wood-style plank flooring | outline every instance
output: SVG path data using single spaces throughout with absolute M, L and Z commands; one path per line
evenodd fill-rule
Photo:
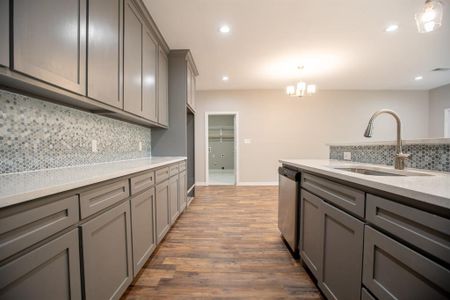
M 292 258 L 281 239 L 277 227 L 277 187 L 201 187 L 197 189 L 196 197 L 190 206 L 182 215 L 133 283 L 124 294 L 123 299 L 218 299 L 222 298 L 245 299 L 321 299 L 320 293 L 298 261 Z

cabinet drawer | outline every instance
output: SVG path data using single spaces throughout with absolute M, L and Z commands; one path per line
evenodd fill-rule
M 132 177 L 130 183 L 131 181 L 131 193 L 132 195 L 147 189 L 154 185 L 155 181 L 155 173 L 153 171 Z
M 80 193 L 80 202 L 81 218 L 85 218 L 128 197 L 129 197 L 129 186 L 127 178 L 119 181 L 106 183 L 84 192 Z
M 0 267 L 0 299 L 26 299 L 71 300 L 82 299 L 80 268 L 78 228 L 73 230 L 15 259 Z
M 363 268 L 363 283 L 378 299 L 448 299 L 450 291 L 450 271 L 407 247 L 375 230 L 369 226 L 365 226 L 365 232 Z
M 169 168 L 168 167 L 160 169 L 155 172 L 156 182 L 156 184 L 160 183 L 169 178 Z
M 179 165 L 177 164 L 178 165 L 173 165 L 169 167 L 169 176 L 171 177 L 178 174 L 179 172 Z
M 65 198 L 54 201 L 42 200 L 47 203 L 40 205 L 35 203 L 31 203 L 16 207 L 5 209 L 0 212 L 0 261 L 44 239 L 78 222 L 79 218 L 78 196 L 73 195 Z
M 186 162 L 184 161 L 185 162 L 181 162 L 179 165 L 179 171 L 181 172 L 185 170 L 186 170 Z
M 398 203 L 376 196 L 368 194 L 366 208 L 366 217 L 368 222 L 383 229 L 405 241 L 442 260 L 450 265 L 450 220 L 427 212 Z
M 302 176 L 301 185 L 304 188 L 328 201 L 333 203 L 341 208 L 359 216 L 364 218 L 365 198 L 365 193 L 362 191 L 337 183 L 311 174 L 306 173 Z

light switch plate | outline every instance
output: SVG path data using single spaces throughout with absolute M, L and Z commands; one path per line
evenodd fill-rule
M 351 160 L 351 152 L 344 152 L 344 160 Z
M 141 150 L 142 152 L 143 147 L 142 146 L 142 142 L 139 142 L 138 147 L 140 152 Z
M 252 140 L 251 142 L 251 139 L 247 138 L 245 139 L 244 140 L 244 144 L 251 144 Z

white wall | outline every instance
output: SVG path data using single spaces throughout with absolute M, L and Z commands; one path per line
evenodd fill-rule
M 196 183 L 203 183 L 205 179 L 205 112 L 239 111 L 239 164 L 240 182 L 276 182 L 278 162 L 280 158 L 328 158 L 329 152 L 326 142 L 352 142 L 364 140 L 363 132 L 371 115 L 378 109 L 389 108 L 399 112 L 403 122 L 403 138 L 407 139 L 428 137 L 428 117 L 429 111 L 427 91 L 320 91 L 314 97 L 294 98 L 286 96 L 282 90 L 256 90 L 254 91 L 201 91 L 197 93 L 196 102 L 197 113 L 195 118 L 196 154 Z M 374 140 L 395 140 L 395 123 L 391 116 L 380 116 L 375 123 Z M 243 139 L 251 139 L 252 144 L 244 144 Z
M 430 90 L 429 95 L 429 104 L 429 137 L 444 137 L 444 130 L 445 122 L 444 124 L 445 113 L 445 109 L 450 108 L 450 84 Z

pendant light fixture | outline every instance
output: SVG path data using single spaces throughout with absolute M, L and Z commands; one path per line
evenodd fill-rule
M 308 84 L 304 81 L 300 81 L 295 85 L 290 85 L 286 87 L 286 94 L 290 96 L 302 97 L 306 95 L 310 96 L 316 93 L 316 85 L 314 84 Z M 299 66 L 298 69 L 300 72 L 304 70 L 304 66 Z
M 431 32 L 440 28 L 442 24 L 443 12 L 443 3 L 439 0 L 427 0 L 424 5 L 422 9 L 415 14 L 415 18 L 417 26 L 419 33 L 426 33 Z

